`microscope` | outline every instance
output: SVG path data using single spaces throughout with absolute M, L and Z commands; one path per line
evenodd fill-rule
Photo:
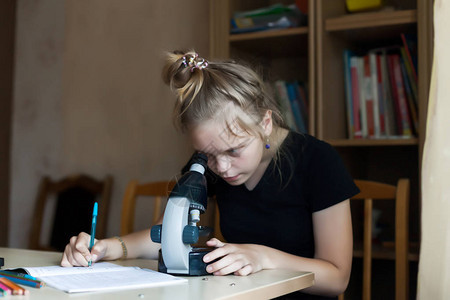
M 206 275 L 206 265 L 203 261 L 204 255 L 210 251 L 210 248 L 200 248 L 192 247 L 191 244 L 197 244 L 200 235 L 204 235 L 209 230 L 197 225 L 200 220 L 200 214 L 205 212 L 207 205 L 207 186 L 206 179 L 204 175 L 207 167 L 207 156 L 201 153 L 195 153 L 190 162 L 190 169 L 178 181 L 171 192 L 165 210 L 162 225 L 154 225 L 151 229 L 151 240 L 156 243 L 161 243 L 161 248 L 159 252 L 158 271 L 166 273 L 181 275 Z

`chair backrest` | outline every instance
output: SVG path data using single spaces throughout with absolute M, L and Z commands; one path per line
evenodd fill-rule
M 97 220 L 96 237 L 101 238 L 105 237 L 110 198 L 113 181 L 112 177 L 109 175 L 102 180 L 98 180 L 86 175 L 81 174 L 77 174 L 56 181 L 45 175 L 41 180 L 36 200 L 32 225 L 29 241 L 29 245 L 30 249 L 63 251 L 71 236 L 76 235 L 82 231 L 90 233 L 93 206 L 95 201 L 98 201 L 99 207 L 99 212 Z M 50 236 L 50 241 L 48 244 L 41 241 L 44 214 L 52 196 L 56 197 L 55 209 L 53 219 Z
M 409 202 L 410 184 L 409 179 L 400 179 L 396 186 L 372 181 L 360 180 L 355 180 L 355 184 L 359 187 L 360 193 L 353 197 L 352 200 L 364 200 L 364 206 L 363 244 L 363 295 L 362 299 L 366 300 L 370 299 L 371 293 L 372 252 L 372 221 L 373 201 L 384 200 L 391 200 L 395 201 L 395 265 L 396 295 L 395 299 L 408 299 L 409 281 L 409 267 L 408 258 L 409 232 L 408 228 L 409 210 Z
M 145 197 L 152 197 L 154 202 L 154 207 L 152 219 L 152 225 L 156 222 L 162 213 L 163 206 L 162 203 L 163 199 L 166 200 L 175 184 L 175 181 L 163 181 L 144 183 L 139 184 L 138 180 L 133 180 L 128 183 L 122 204 L 121 227 L 120 232 L 121 236 L 130 233 L 134 231 L 134 225 L 136 201 L 138 197 L 142 196 Z

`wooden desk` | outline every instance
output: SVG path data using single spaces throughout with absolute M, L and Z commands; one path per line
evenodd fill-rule
M 257 273 L 244 277 L 230 275 L 226 276 L 211 276 L 185 277 L 189 283 L 141 289 L 123 290 L 111 292 L 68 294 L 50 287 L 45 287 L 41 289 L 26 287 L 30 292 L 29 299 L 66 299 L 70 298 L 83 299 L 166 299 L 170 300 L 177 299 L 193 299 L 197 300 L 224 299 L 269 299 L 312 286 L 314 282 L 314 273 L 284 270 L 264 270 Z M 62 253 L 18 249 L 0 248 L 0 256 L 5 258 L 5 268 L 59 265 Z M 156 270 L 158 261 L 142 259 L 132 259 L 113 262 L 125 266 L 136 266 Z

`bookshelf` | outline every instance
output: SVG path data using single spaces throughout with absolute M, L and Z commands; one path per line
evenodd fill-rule
M 431 56 L 432 18 L 431 14 L 432 4 L 427 1 L 385 1 L 387 5 L 393 6 L 393 10 L 353 13 L 347 14 L 344 1 L 320 0 L 316 4 L 316 45 L 317 61 L 316 70 L 317 74 L 316 87 L 316 137 L 327 141 L 337 148 L 355 178 L 378 180 L 393 184 L 397 178 L 406 177 L 411 178 L 410 229 L 410 240 L 416 243 L 419 239 L 420 167 L 425 131 L 427 100 L 430 76 Z M 416 137 L 396 139 L 348 139 L 347 120 L 345 100 L 345 86 L 343 73 L 344 63 L 342 56 L 344 49 L 367 50 L 399 43 L 401 33 L 418 35 L 418 68 L 419 72 L 418 87 L 418 103 L 419 127 Z
M 425 134 L 428 92 L 431 73 L 433 46 L 432 15 L 433 1 L 421 0 L 387 0 L 383 2 L 392 9 L 352 13 L 346 12 L 345 0 L 308 0 L 308 24 L 303 27 L 272 31 L 230 35 L 229 30 L 230 19 L 233 11 L 243 11 L 268 6 L 279 1 L 259 1 L 215 0 L 210 2 L 211 8 L 211 57 L 220 58 L 242 58 L 270 71 L 269 80 L 294 77 L 308 82 L 309 98 L 309 133 L 328 142 L 337 149 L 354 178 L 382 181 L 391 184 L 396 184 L 397 178 L 406 177 L 411 179 L 410 229 L 411 252 L 409 256 L 410 261 L 418 261 L 420 226 L 420 170 Z M 343 50 L 347 49 L 358 50 L 367 50 L 399 43 L 401 33 L 417 35 L 418 67 L 418 127 L 417 134 L 409 138 L 350 139 L 348 135 L 345 93 Z M 391 260 L 393 256 L 393 247 L 373 251 L 374 258 Z M 293 1 L 280 1 L 285 4 L 293 4 Z M 355 257 L 359 255 L 356 250 Z
M 210 56 L 221 59 L 226 58 L 241 59 L 253 65 L 263 76 L 265 81 L 272 82 L 279 80 L 298 80 L 307 84 L 308 99 L 315 99 L 315 69 L 314 64 L 315 58 L 314 8 L 314 1 L 310 1 L 307 24 L 299 27 L 276 30 L 234 34 L 230 34 L 230 19 L 234 11 L 244 11 L 269 6 L 276 3 L 281 3 L 287 5 L 294 1 L 256 1 L 219 0 L 210 2 L 211 20 Z M 309 101 L 308 112 L 309 119 L 307 125 L 311 134 L 315 134 L 314 101 Z

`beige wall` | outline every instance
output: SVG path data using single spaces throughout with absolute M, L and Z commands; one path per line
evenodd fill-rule
M 169 90 L 161 81 L 162 51 L 180 48 L 196 48 L 203 56 L 208 56 L 209 34 L 208 0 L 183 1 L 169 0 L 99 0 L 91 1 L 69 0 L 63 1 L 39 0 L 35 1 L 18 1 L 16 78 L 13 121 L 11 217 L 10 226 L 10 247 L 26 247 L 33 204 L 39 178 L 46 173 L 56 178 L 70 173 L 85 172 L 100 178 L 109 172 L 115 179 L 109 217 L 108 235 L 119 233 L 120 207 L 126 184 L 132 178 L 143 180 L 162 180 L 175 176 L 192 151 L 182 136 L 173 129 L 171 117 L 173 98 Z M 137 205 L 142 215 L 137 227 L 145 227 L 148 223 L 146 216 L 152 207 Z
M 435 0 L 434 5 L 434 59 L 429 99 L 425 145 L 422 166 L 422 221 L 421 250 L 419 264 L 418 288 L 417 299 L 450 299 L 450 157 L 450 117 L 450 86 L 448 82 L 450 75 L 450 59 L 448 52 L 450 45 L 450 38 L 448 31 L 450 24 L 450 5 L 449 1 Z

